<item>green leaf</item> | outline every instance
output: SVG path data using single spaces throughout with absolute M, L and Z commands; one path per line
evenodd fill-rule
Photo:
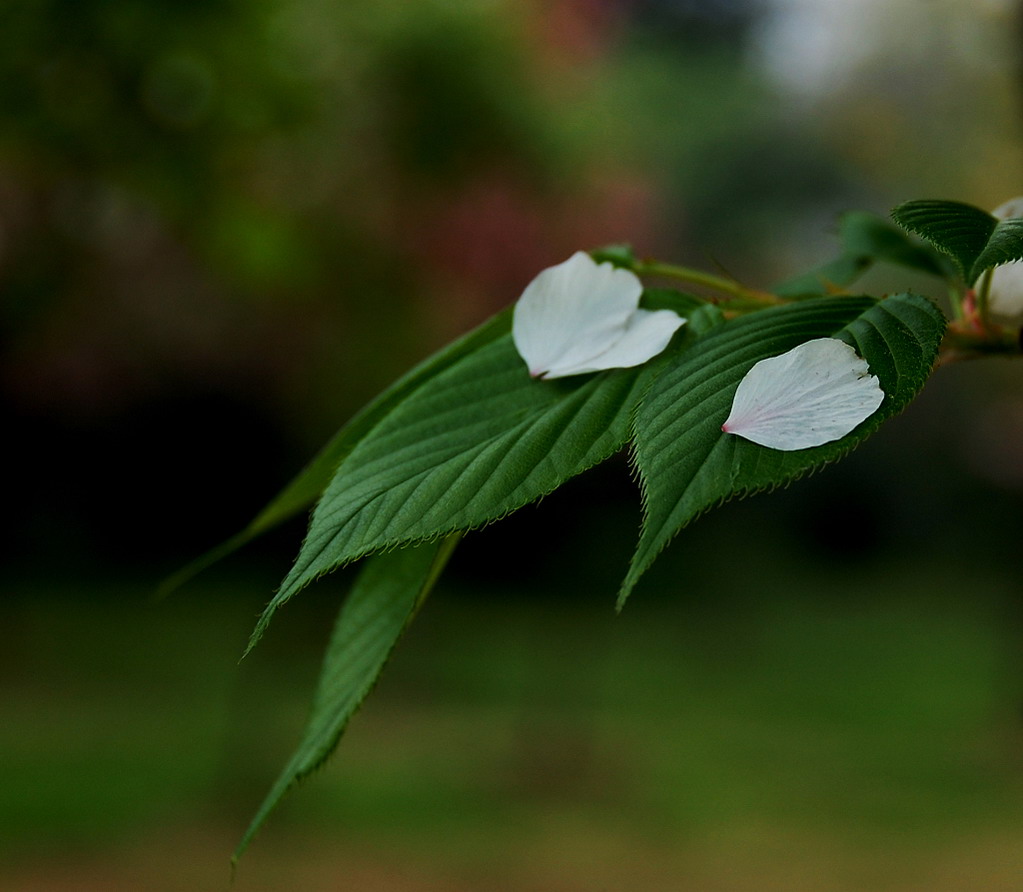
M 373 551 L 475 527 L 498 518 L 556 489 L 566 480 L 615 453 L 629 438 L 631 415 L 648 379 L 643 368 L 619 369 L 551 381 L 532 380 L 509 335 L 482 346 L 421 384 L 355 446 L 318 503 L 298 559 L 259 621 L 252 642 L 258 640 L 274 611 L 316 577 Z
M 971 274 L 974 282 L 987 269 L 1023 259 L 1023 219 L 1016 218 L 999 221 L 988 243 L 975 262 Z
M 779 296 L 791 299 L 818 297 L 841 290 L 861 276 L 872 264 L 872 260 L 867 257 L 843 254 L 838 258 L 804 273 L 786 280 L 770 289 Z
M 892 216 L 901 226 L 923 237 L 939 250 L 951 257 L 968 285 L 972 285 L 986 269 L 1009 262 L 1023 259 L 1023 219 L 1017 218 L 1001 221 L 982 209 L 960 202 L 933 200 L 918 200 L 905 203 L 893 209 Z
M 941 255 L 929 246 L 918 244 L 903 232 L 876 215 L 868 212 L 848 212 L 840 218 L 839 229 L 843 252 L 840 257 L 811 271 L 792 278 L 775 287 L 773 291 L 783 297 L 798 298 L 821 296 L 841 290 L 852 283 L 878 262 L 886 262 L 943 277 L 949 273 Z
M 727 320 L 723 312 L 717 305 L 705 303 L 689 314 L 683 333 L 685 340 L 681 343 L 686 343 L 693 338 L 701 336 L 711 329 L 719 325 L 725 324 Z M 666 358 L 672 356 L 673 350 L 665 351 Z
M 676 533 L 700 514 L 724 500 L 779 486 L 845 454 L 911 401 L 930 375 L 945 326 L 944 316 L 926 298 L 904 293 L 878 303 L 867 297 L 820 298 L 764 310 L 713 329 L 684 352 L 653 383 L 636 416 L 635 461 L 641 476 L 644 496 L 644 523 L 638 547 L 618 598 L 621 607 L 632 588 Z M 795 451 L 772 450 L 720 431 L 739 383 L 756 361 L 781 354 L 811 338 L 834 336 L 849 342 L 867 362 L 887 395 L 879 410 L 845 438 L 814 448 Z
M 611 262 L 614 266 L 632 270 L 637 262 L 632 246 L 626 243 L 608 244 L 589 252 L 594 261 L 598 263 Z
M 511 308 L 498 314 L 414 367 L 353 417 L 291 482 L 240 532 L 168 577 L 158 588 L 156 597 L 165 597 L 203 570 L 237 550 L 257 537 L 312 506 L 321 495 L 340 465 L 360 440 L 410 394 L 424 383 L 479 348 L 507 334 L 511 323 Z
M 706 300 L 678 290 L 669 288 L 645 288 L 641 297 L 640 305 L 642 309 L 654 311 L 661 310 L 672 310 L 682 317 L 689 318 L 694 311 L 708 305 Z
M 459 538 L 457 534 L 440 541 L 375 556 L 366 563 L 341 609 L 329 642 L 310 713 L 300 744 L 260 807 L 234 853 L 235 863 L 282 798 L 292 787 L 322 764 L 336 748 L 347 724 L 374 686 L 394 647 L 439 577 Z
M 948 271 L 941 255 L 928 245 L 923 245 L 913 240 L 903 232 L 874 213 L 855 211 L 844 214 L 840 221 L 840 234 L 844 250 L 849 256 L 890 263 L 942 277 L 946 275 Z

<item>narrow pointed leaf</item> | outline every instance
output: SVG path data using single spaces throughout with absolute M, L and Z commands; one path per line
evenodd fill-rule
M 331 482 L 315 510 L 300 556 L 258 624 L 252 640 L 258 639 L 274 610 L 316 577 L 370 552 L 477 526 L 500 517 L 556 489 L 564 481 L 615 453 L 629 438 L 631 415 L 646 381 L 643 368 L 613 370 L 593 375 L 550 381 L 532 380 L 508 335 L 480 348 L 423 383 L 357 444 Z
M 360 411 L 340 429 L 304 469 L 240 532 L 171 575 L 158 588 L 156 597 L 164 597 L 213 564 L 229 555 L 264 533 L 311 507 L 322 494 L 341 463 L 360 440 L 392 410 L 425 381 L 438 374 L 481 346 L 492 342 L 510 331 L 511 309 L 496 315 L 414 367 Z
M 366 563 L 341 609 L 329 642 L 306 727 L 301 742 L 260 807 L 234 853 L 236 862 L 270 814 L 292 787 L 322 764 L 336 748 L 349 721 L 374 686 L 397 642 L 435 583 L 457 543 L 458 535 L 443 540 L 372 557 Z
M 1000 220 L 984 210 L 965 203 L 934 200 L 921 200 L 904 203 L 891 211 L 895 221 L 905 228 L 923 237 L 936 248 L 953 258 L 967 284 L 973 284 L 986 269 L 1012 261 L 1023 259 L 1023 219 Z
M 927 299 L 904 293 L 880 302 L 860 297 L 814 299 L 758 312 L 713 329 L 690 346 L 656 378 L 636 415 L 635 461 L 641 476 L 644 495 L 644 525 L 633 561 L 620 593 L 620 606 L 654 559 L 680 529 L 704 511 L 725 500 L 781 485 L 843 455 L 914 398 L 929 376 L 945 326 L 944 316 Z M 849 435 L 821 446 L 795 451 L 770 449 L 721 431 L 740 381 L 755 364 L 818 337 L 836 337 L 846 341 L 867 361 L 871 373 L 877 377 L 886 396 L 880 408 Z

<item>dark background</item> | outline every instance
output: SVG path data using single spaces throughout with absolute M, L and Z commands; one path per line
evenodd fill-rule
M 579 249 L 630 240 L 639 253 L 708 268 L 763 287 L 831 257 L 836 214 L 851 207 L 880 213 L 908 198 L 945 196 L 991 208 L 1023 190 L 1019 12 L 1008 2 L 519 2 L 280 0 L 206 2 L 10 0 L 0 14 L 0 389 L 8 450 L 0 637 L 0 868 L 15 889 L 224 888 L 228 854 L 299 734 L 321 650 L 348 576 L 321 582 L 282 612 L 255 655 L 236 666 L 246 635 L 299 547 L 302 519 L 258 541 L 159 605 L 150 596 L 164 575 L 241 528 L 351 414 L 413 363 L 515 299 L 534 273 Z M 638 501 L 624 458 L 607 463 L 543 502 L 469 537 L 331 765 L 286 804 L 242 863 L 239 889 L 837 889 L 1012 888 L 1021 864 L 1020 534 L 1023 530 L 1023 366 L 996 361 L 942 368 L 918 402 L 845 462 L 776 494 L 726 506 L 682 533 L 618 618 L 611 609 L 640 521 Z M 873 292 L 935 286 L 889 270 L 870 274 Z

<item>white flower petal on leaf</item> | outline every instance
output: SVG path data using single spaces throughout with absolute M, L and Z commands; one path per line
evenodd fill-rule
M 734 434 L 766 447 L 788 451 L 813 447 L 839 439 L 850 432 L 879 408 L 885 396 L 876 377 L 870 375 L 867 363 L 846 342 L 833 338 L 820 338 L 808 341 L 785 353 L 757 362 L 741 381 L 735 394 L 730 415 L 721 428 L 724 432 Z
M 527 365 L 532 376 L 549 379 L 641 364 L 661 352 L 685 320 L 668 310 L 646 311 L 638 307 L 643 288 L 636 274 L 607 263 L 597 264 L 586 252 L 577 252 L 564 262 L 544 270 L 527 286 L 514 309 L 512 330 L 515 346 Z
M 1023 262 L 1015 261 L 996 267 L 992 271 L 988 294 L 988 307 L 991 313 L 1006 320 L 1023 318 Z M 1023 195 L 1004 203 L 992 211 L 992 215 L 1001 220 L 1019 217 L 1023 217 Z

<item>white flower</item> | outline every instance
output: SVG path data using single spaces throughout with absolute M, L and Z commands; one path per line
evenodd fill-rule
M 992 272 L 988 295 L 988 309 L 994 315 L 1009 320 L 1019 320 L 1023 315 L 1023 262 L 1017 261 L 995 267 Z M 1006 202 L 992 211 L 992 215 L 1001 220 L 1023 216 L 1023 195 Z
M 607 263 L 597 264 L 586 252 L 577 252 L 561 264 L 545 269 L 528 285 L 515 306 L 512 331 L 514 343 L 533 377 L 550 379 L 641 364 L 664 350 L 674 334 L 686 321 L 669 310 L 649 311 L 638 308 L 643 286 L 635 274 Z
M 808 341 L 785 353 L 756 363 L 741 381 L 735 394 L 730 414 L 721 429 L 767 447 L 787 451 L 813 447 L 842 438 L 878 409 L 885 397 L 876 377 L 870 375 L 867 363 L 846 342 L 833 338 L 821 338 Z

